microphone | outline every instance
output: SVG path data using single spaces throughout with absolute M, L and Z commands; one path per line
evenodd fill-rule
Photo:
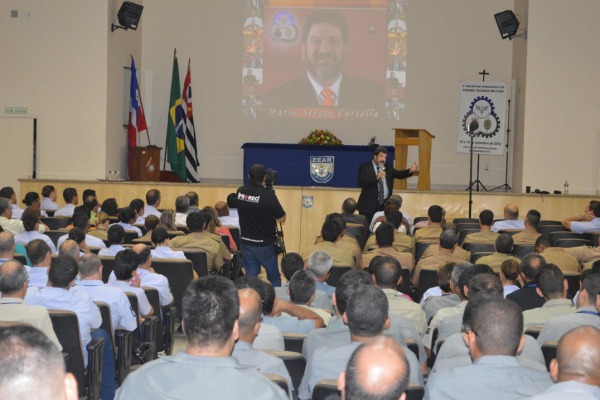
M 376 136 L 375 136 L 371 137 L 371 138 L 367 145 L 370 146 L 375 146 Z
M 473 134 L 479 127 L 479 124 L 477 120 L 475 119 L 474 119 L 470 122 L 469 127 L 469 133 Z

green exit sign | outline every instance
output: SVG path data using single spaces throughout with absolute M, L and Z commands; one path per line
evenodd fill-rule
M 18 115 L 27 115 L 28 113 L 28 108 L 24 107 L 5 107 L 4 110 L 5 114 Z

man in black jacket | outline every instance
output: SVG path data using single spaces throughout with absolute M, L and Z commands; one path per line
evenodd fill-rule
M 368 222 L 376 212 L 383 210 L 384 203 L 391 195 L 393 191 L 393 179 L 406 179 L 419 171 L 419 167 L 416 162 L 408 169 L 400 171 L 395 169 L 391 163 L 386 163 L 387 155 L 387 151 L 385 147 L 379 146 L 374 149 L 373 155 L 373 159 L 369 162 L 360 165 L 358 173 L 358 185 L 361 189 L 361 193 L 357 205 L 360 214 L 365 215 Z

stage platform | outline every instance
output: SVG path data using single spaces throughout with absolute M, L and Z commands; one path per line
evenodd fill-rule
M 214 204 L 218 201 L 223 200 L 243 184 L 241 180 L 206 180 L 198 184 L 183 183 L 92 180 L 84 181 L 43 179 L 20 179 L 20 197 L 31 190 L 40 193 L 43 185 L 54 185 L 59 195 L 58 203 L 63 205 L 62 190 L 68 187 L 75 187 L 80 195 L 84 189 L 90 188 L 96 190 L 99 200 L 114 197 L 120 206 L 127 206 L 131 199 L 138 198 L 145 199 L 145 192 L 154 188 L 161 190 L 162 198 L 160 208 L 175 208 L 175 198 L 190 191 L 198 192 L 201 207 Z M 344 199 L 348 197 L 358 199 L 360 188 L 297 187 L 276 186 L 275 191 L 287 214 L 287 219 L 284 225 L 285 240 L 288 251 L 303 251 L 314 243 L 326 215 L 332 212 L 339 212 Z M 581 214 L 588 202 L 597 198 L 586 195 L 549 195 L 509 193 L 503 192 L 473 192 L 473 217 L 477 217 L 482 209 L 492 209 L 496 218 L 502 218 L 504 204 L 513 203 L 519 205 L 521 218 L 525 215 L 529 209 L 537 209 L 545 220 L 560 220 L 566 217 Z M 450 221 L 458 217 L 468 217 L 468 191 L 393 191 L 402 195 L 403 201 L 402 211 L 407 212 L 411 217 L 426 216 L 428 207 L 433 204 L 438 204 L 446 210 L 446 219 Z

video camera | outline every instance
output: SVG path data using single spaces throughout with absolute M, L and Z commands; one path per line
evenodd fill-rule
M 267 169 L 265 179 L 265 187 L 270 190 L 273 190 L 273 186 L 277 183 L 277 171 L 271 169 Z

